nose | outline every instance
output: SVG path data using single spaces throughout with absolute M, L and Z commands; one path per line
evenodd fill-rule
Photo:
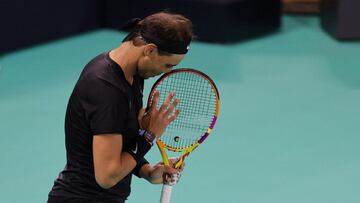
M 164 73 L 167 73 L 172 71 L 173 69 L 173 67 L 169 67 L 165 69 Z

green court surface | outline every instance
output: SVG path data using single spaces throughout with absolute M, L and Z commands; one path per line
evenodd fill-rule
M 338 42 L 323 32 L 316 17 L 284 16 L 282 29 L 271 35 L 231 45 L 210 44 L 194 42 L 189 53 L 179 67 L 194 67 L 206 73 L 217 83 L 220 94 L 221 102 L 219 119 L 210 137 L 187 160 L 187 164 L 181 180 L 173 191 L 173 203 L 189 202 L 206 203 L 355 203 L 360 201 L 360 42 Z M 126 34 L 108 30 L 100 30 L 0 56 L 0 203 L 45 202 L 54 180 L 65 164 L 64 129 L 64 118 L 67 101 L 82 68 L 93 57 L 118 45 Z M 129 203 L 145 203 L 158 202 L 162 185 L 152 185 L 134 176 Z M 153 164 L 160 160 L 160 155 L 156 147 L 146 156 Z M 147 94 L 155 79 L 147 81 L 145 94 Z

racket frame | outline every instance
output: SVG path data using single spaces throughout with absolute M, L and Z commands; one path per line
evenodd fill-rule
M 218 90 L 215 84 L 211 78 L 204 73 L 200 71 L 194 69 L 188 68 L 177 68 L 179 69 L 175 69 L 170 72 L 163 74 L 156 82 L 153 86 L 150 92 L 150 96 L 148 98 L 148 106 L 150 106 L 152 101 L 153 96 L 158 85 L 166 78 L 173 74 L 175 74 L 181 72 L 190 72 L 196 74 L 201 77 L 208 81 L 211 85 L 213 90 L 216 97 L 216 107 L 213 120 L 207 130 L 197 142 L 187 147 L 183 148 L 174 148 L 165 144 L 159 138 L 156 142 L 162 157 L 164 164 L 164 165 L 169 166 L 170 164 L 168 157 L 165 151 L 165 149 L 175 152 L 182 152 L 182 154 L 179 158 L 179 159 L 175 165 L 175 168 L 179 168 L 182 164 L 187 156 L 201 144 L 209 135 L 211 133 L 214 126 L 217 120 L 218 115 L 219 111 L 220 99 Z

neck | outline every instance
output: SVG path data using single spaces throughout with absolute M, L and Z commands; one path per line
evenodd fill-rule
M 131 85 L 133 81 L 133 76 L 136 74 L 137 70 L 138 54 L 131 42 L 126 42 L 124 43 L 123 43 L 117 48 L 111 51 L 109 55 L 111 59 L 115 61 L 121 68 L 124 73 L 126 79 Z

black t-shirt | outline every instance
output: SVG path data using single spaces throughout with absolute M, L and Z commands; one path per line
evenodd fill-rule
M 127 82 L 123 72 L 119 65 L 110 58 L 108 53 L 103 53 L 96 57 L 86 65 L 70 97 L 67 108 L 65 120 L 65 137 L 67 157 L 67 163 L 64 169 L 56 180 L 48 196 L 53 196 L 71 198 L 79 198 L 91 200 L 109 202 L 111 201 L 124 202 L 130 193 L 131 173 L 124 178 L 110 189 L 102 189 L 96 182 L 94 172 L 93 157 L 92 148 L 93 136 L 97 134 L 118 133 L 123 135 L 123 149 L 131 148 L 139 127 L 137 116 L 139 110 L 142 106 L 142 93 L 144 80 L 135 75 L 132 86 Z M 138 176 L 138 173 L 141 166 L 148 162 L 143 158 L 143 162 L 136 166 L 132 173 Z

